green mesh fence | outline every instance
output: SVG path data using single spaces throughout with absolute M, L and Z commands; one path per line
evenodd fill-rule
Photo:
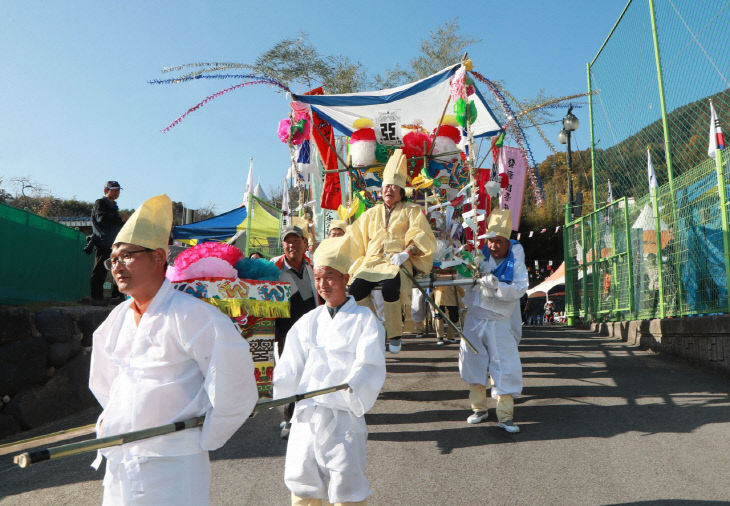
M 730 2 L 673 0 L 630 0 L 611 33 L 588 68 L 588 87 L 593 92 L 590 113 L 596 212 L 566 225 L 566 299 L 568 316 L 610 320 L 705 314 L 728 312 L 729 247 L 728 224 L 730 181 L 727 163 L 730 149 L 721 154 L 722 165 L 708 156 L 711 99 L 722 126 L 730 125 L 730 51 L 726 50 L 730 26 Z M 654 198 L 649 192 L 646 150 L 650 152 L 659 187 Z M 609 183 L 615 201 L 607 206 Z
M 93 264 L 93 256 L 85 254 L 82 250 L 86 243 L 84 235 L 77 231 L 31 213 L 8 206 L 0 203 L 0 235 L 3 239 L 4 247 L 0 252 L 0 304 L 19 304 L 35 301 L 73 301 L 89 295 L 89 279 Z

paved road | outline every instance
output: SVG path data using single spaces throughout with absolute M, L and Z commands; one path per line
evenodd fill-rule
M 370 434 L 368 445 L 368 474 L 374 492 L 368 504 L 382 505 L 555 504 L 730 504 L 730 379 L 634 348 L 612 339 L 555 327 L 526 328 L 521 347 L 525 381 L 524 393 L 516 406 L 516 418 L 523 432 L 511 436 L 498 429 L 493 418 L 475 427 L 464 423 L 469 413 L 466 390 L 458 375 L 456 346 L 437 348 L 432 339 L 408 339 L 401 354 L 388 357 L 388 377 L 379 401 L 367 418 Z M 289 495 L 283 483 L 285 443 L 278 438 L 279 413 L 272 411 L 251 418 L 225 447 L 211 455 L 213 472 L 212 499 L 213 504 L 289 504 Z M 7 456 L 0 457 L 0 505 L 91 505 L 101 503 L 101 473 L 87 467 L 92 457 L 82 456 L 40 464 L 23 471 L 12 466 Z M 43 431 L 89 423 L 95 413 L 91 410 Z

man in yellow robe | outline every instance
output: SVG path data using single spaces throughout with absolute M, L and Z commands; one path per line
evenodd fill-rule
M 348 228 L 345 237 L 352 242 L 352 248 L 359 256 L 350 269 L 351 280 L 350 293 L 359 304 L 374 310 L 370 294 L 375 285 L 382 282 L 386 336 L 391 353 L 400 352 L 403 326 L 400 297 L 402 293 L 408 293 L 411 289 L 409 281 L 399 273 L 401 266 L 427 273 L 431 270 L 436 241 L 427 219 L 419 205 L 404 201 L 407 175 L 407 160 L 401 150 L 396 150 L 389 160 L 384 170 L 382 190 L 383 204 L 376 205 L 365 212 Z

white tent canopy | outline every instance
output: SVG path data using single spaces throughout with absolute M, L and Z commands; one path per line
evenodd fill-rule
M 541 283 L 527 290 L 528 297 L 530 297 L 534 294 L 538 294 L 543 293 L 547 298 L 550 290 L 559 285 L 565 285 L 565 263 L 563 262 L 553 274 L 552 274 Z

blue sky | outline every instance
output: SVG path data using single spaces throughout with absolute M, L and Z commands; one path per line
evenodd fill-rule
M 408 62 L 419 53 L 420 41 L 441 24 L 457 16 L 463 35 L 482 40 L 468 49 L 475 68 L 490 79 L 501 80 L 516 97 L 532 97 L 542 88 L 549 95 L 561 96 L 586 91 L 586 61 L 591 61 L 625 5 L 625 0 L 577 1 L 486 1 L 453 3 L 421 1 L 360 2 L 356 8 L 343 2 L 159 1 L 102 2 L 85 0 L 71 2 L 51 1 L 3 2 L 0 18 L 0 57 L 3 77 L 0 81 L 0 174 L 7 190 L 10 178 L 26 176 L 49 189 L 57 197 L 92 201 L 101 195 L 104 181 L 117 178 L 124 188 L 118 204 L 132 209 L 148 197 L 162 192 L 192 208 L 213 204 L 220 213 L 241 203 L 250 156 L 254 158 L 254 174 L 266 191 L 281 186 L 289 161 L 288 149 L 276 137 L 277 124 L 288 112 L 285 96 L 262 84 L 237 90 L 210 102 L 165 135 L 160 130 L 203 98 L 240 81 L 208 80 L 174 85 L 149 85 L 148 80 L 172 76 L 160 72 L 163 67 L 202 61 L 233 61 L 248 64 L 278 41 L 304 30 L 322 54 L 344 54 L 363 63 L 369 76 Z M 583 124 L 575 137 L 579 149 L 588 147 L 588 115 L 586 107 L 574 111 Z M 537 163 L 550 153 L 537 135 L 527 130 Z M 548 125 L 545 132 L 553 141 L 560 126 Z

